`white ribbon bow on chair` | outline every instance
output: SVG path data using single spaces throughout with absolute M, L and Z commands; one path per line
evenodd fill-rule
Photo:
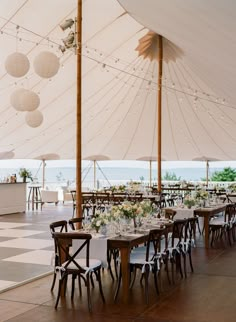
M 149 266 L 149 270 L 152 271 L 152 269 L 153 261 L 145 261 L 142 268 L 142 273 L 145 273 L 146 267 L 147 264 Z
M 56 266 L 55 269 L 55 271 L 61 281 L 62 278 L 63 271 L 64 272 L 67 270 L 62 266 Z

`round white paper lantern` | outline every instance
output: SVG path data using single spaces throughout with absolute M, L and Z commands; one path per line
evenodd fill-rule
M 27 56 L 21 53 L 16 52 L 8 56 L 5 62 L 5 68 L 8 74 L 9 74 L 14 77 L 21 77 L 25 75 L 29 70 L 30 66 L 29 60 L 28 60 Z
M 23 93 L 24 95 L 26 91 L 27 93 L 27 90 L 23 88 L 21 88 L 16 90 L 11 94 L 10 98 L 10 102 L 13 107 L 14 108 L 18 111 L 25 111 L 24 105 L 22 101 Z
M 32 111 L 36 110 L 39 107 L 40 101 L 39 95 L 34 92 L 29 90 L 25 90 L 27 91 L 22 92 L 21 96 L 21 100 L 23 107 L 25 111 Z
M 47 51 L 43 51 L 45 52 L 42 52 L 35 58 L 34 63 L 34 67 L 36 74 L 43 78 L 50 78 L 57 74 L 60 65 L 59 58 L 53 53 Z
M 29 112 L 28 111 L 25 117 L 26 122 L 29 126 L 34 128 L 40 126 L 42 124 L 43 120 L 43 115 L 40 111 L 36 110 L 35 111 Z

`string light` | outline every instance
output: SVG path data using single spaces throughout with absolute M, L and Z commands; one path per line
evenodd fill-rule
M 177 92 L 182 93 L 186 95 L 192 96 L 196 96 L 196 98 L 218 104 L 219 105 L 223 105 L 235 109 L 235 107 L 227 104 L 225 98 L 214 97 L 214 96 L 198 89 L 186 88 L 186 90 L 182 89 L 186 86 L 179 84 L 181 88 L 178 88 L 174 82 L 170 86 L 167 84 L 161 86 L 164 87 L 168 90 L 174 90 Z M 94 54 L 99 55 L 100 58 L 105 57 L 109 57 L 110 61 L 116 64 L 129 64 L 129 62 L 122 61 L 119 57 L 115 57 L 100 51 L 96 48 L 91 48 L 86 45 L 85 44 L 82 55 L 89 59 L 92 59 L 96 61 L 97 60 L 89 56 Z M 33 34 L 35 36 L 39 37 L 39 38 L 47 41 L 47 44 L 40 43 L 40 45 L 47 45 L 47 47 L 49 42 L 52 49 L 55 46 L 60 46 L 57 42 L 53 40 L 48 37 L 46 38 L 37 33 L 34 32 L 16 24 L 11 21 L 7 21 L 16 27 L 18 35 L 20 29 L 21 29 L 29 34 Z M 106 64 L 107 68 L 106 71 L 109 73 L 110 69 L 115 69 L 125 73 L 127 72 L 122 69 L 120 69 L 111 65 Z M 39 44 L 39 42 L 28 39 L 22 37 L 18 40 L 34 43 L 37 47 Z M 0 33 L 13 37 L 17 36 L 13 33 L 6 32 L 4 27 L 4 30 L 1 30 Z M 151 81 L 153 85 L 157 85 L 157 83 L 153 81 L 154 77 L 153 74 L 150 74 Z M 145 80 L 150 81 L 143 77 L 135 75 L 132 76 Z M 136 67 L 133 67 L 133 72 L 137 72 Z M 165 76 L 164 81 L 166 84 L 168 81 L 166 77 Z M 158 89 L 152 86 L 152 90 L 158 90 Z M 192 94 L 187 92 L 185 91 L 192 91 Z M 6 21 L 8 20 L 2 17 L 1 18 Z M 101 63 L 98 59 L 96 63 Z M 139 70 L 144 71 L 143 67 Z M 131 74 L 130 72 L 127 74 Z

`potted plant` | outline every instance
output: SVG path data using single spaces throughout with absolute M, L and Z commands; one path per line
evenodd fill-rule
M 19 172 L 19 176 L 23 179 L 23 183 L 24 181 L 25 183 L 27 178 L 31 180 L 32 182 L 33 180 L 32 175 L 30 171 L 28 169 L 24 168 L 20 168 Z

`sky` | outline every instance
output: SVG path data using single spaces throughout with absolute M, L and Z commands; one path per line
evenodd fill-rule
M 103 168 L 108 167 L 116 167 L 145 168 L 149 168 L 149 162 L 141 161 L 99 161 L 99 166 Z M 36 160 L 0 160 L 0 168 L 19 168 L 23 167 L 30 168 L 38 168 L 42 161 Z M 206 162 L 180 161 L 165 161 L 161 163 L 163 169 L 186 168 L 206 168 Z M 59 160 L 55 161 L 46 161 L 46 167 L 75 167 L 75 160 Z M 210 162 L 210 168 L 220 168 L 229 167 L 236 168 L 236 161 L 221 161 L 219 162 Z M 92 161 L 83 161 L 82 165 L 87 166 Z M 154 169 L 157 167 L 157 163 L 153 162 L 152 168 Z

